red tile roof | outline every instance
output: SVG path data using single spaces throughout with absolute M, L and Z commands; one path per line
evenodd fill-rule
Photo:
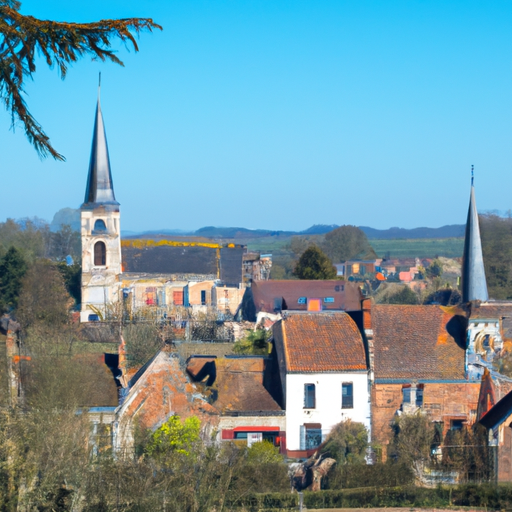
M 457 380 L 465 378 L 465 352 L 447 332 L 446 325 L 454 315 L 444 311 L 439 306 L 421 305 L 375 305 L 372 309 L 372 321 L 374 349 L 375 379 L 394 379 Z
M 284 298 L 283 309 L 303 311 L 307 310 L 307 303 L 299 304 L 298 300 L 302 297 L 309 298 L 321 298 L 323 309 L 351 311 L 360 310 L 363 297 L 360 288 L 356 283 L 337 280 L 272 280 L 253 282 L 251 288 L 256 312 L 264 311 L 270 313 L 274 313 L 274 298 Z M 335 301 L 329 302 L 322 301 L 327 297 L 332 297 Z
M 365 350 L 361 334 L 356 324 L 348 314 L 343 312 L 332 312 L 330 313 L 289 313 L 285 318 L 274 325 L 274 338 L 276 343 L 282 343 L 284 351 L 287 371 L 292 372 L 343 372 L 367 369 Z

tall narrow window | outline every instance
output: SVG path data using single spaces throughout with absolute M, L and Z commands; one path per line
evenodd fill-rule
M 106 247 L 104 242 L 100 241 L 94 245 L 94 265 L 97 266 L 105 266 L 106 264 Z
M 342 408 L 344 409 L 353 408 L 353 383 L 342 383 Z
M 201 305 L 206 305 L 206 290 L 201 290 Z
M 422 407 L 423 405 L 423 385 L 419 385 L 416 390 L 416 407 Z
M 315 408 L 315 384 L 305 384 L 304 387 L 304 408 Z

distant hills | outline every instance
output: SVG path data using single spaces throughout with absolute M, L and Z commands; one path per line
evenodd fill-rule
M 423 227 L 408 229 L 394 227 L 384 230 L 380 230 L 364 226 L 360 226 L 360 229 L 366 234 L 369 239 L 411 239 L 434 238 L 455 238 L 464 237 L 465 231 L 465 225 L 448 225 L 437 228 L 431 228 Z
M 189 236 L 209 238 L 241 239 L 271 237 L 275 236 L 284 237 L 299 235 L 322 235 L 340 226 L 334 225 L 314 225 L 302 231 L 269 230 L 261 229 L 251 229 L 240 227 L 221 227 L 207 226 L 194 231 L 187 231 L 179 229 L 168 229 L 144 231 L 145 232 L 122 231 L 123 236 L 132 238 L 139 236 L 175 236 L 184 237 Z M 410 229 L 394 227 L 383 230 L 376 229 L 365 226 L 359 226 L 369 239 L 380 239 L 384 240 L 397 239 L 408 239 L 459 238 L 464 236 L 465 225 L 448 225 L 437 228 L 422 227 Z M 56 213 L 51 223 L 52 232 L 58 230 L 62 224 L 70 224 L 74 230 L 80 230 L 80 219 L 79 210 L 69 208 L 65 208 Z

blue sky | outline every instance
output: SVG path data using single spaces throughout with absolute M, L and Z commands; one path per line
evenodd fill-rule
M 80 206 L 85 190 L 99 70 L 102 74 L 102 101 L 116 195 L 121 205 L 123 229 L 132 231 L 166 228 L 194 229 L 207 225 L 300 230 L 315 224 L 356 224 L 378 228 L 436 226 L 466 221 L 471 163 L 475 165 L 478 210 L 512 209 L 512 1 L 383 0 L 166 0 L 85 2 L 23 0 L 21 13 L 48 19 L 85 22 L 104 18 L 153 17 L 165 30 L 141 36 L 139 54 L 116 45 L 125 67 L 83 60 L 73 66 L 64 82 L 41 61 L 27 90 L 30 108 L 67 162 L 41 161 L 20 130 L 9 131 L 10 117 L 0 110 L 2 186 L 0 219 L 37 216 L 50 220 L 59 208 Z

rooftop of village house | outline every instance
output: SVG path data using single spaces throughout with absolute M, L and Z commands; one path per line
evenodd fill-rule
M 274 342 L 282 345 L 286 361 L 286 369 L 290 372 L 326 372 L 349 371 L 365 371 L 367 367 L 365 348 L 360 330 L 352 318 L 346 312 L 332 312 L 298 313 L 288 312 L 285 317 L 274 326 Z

